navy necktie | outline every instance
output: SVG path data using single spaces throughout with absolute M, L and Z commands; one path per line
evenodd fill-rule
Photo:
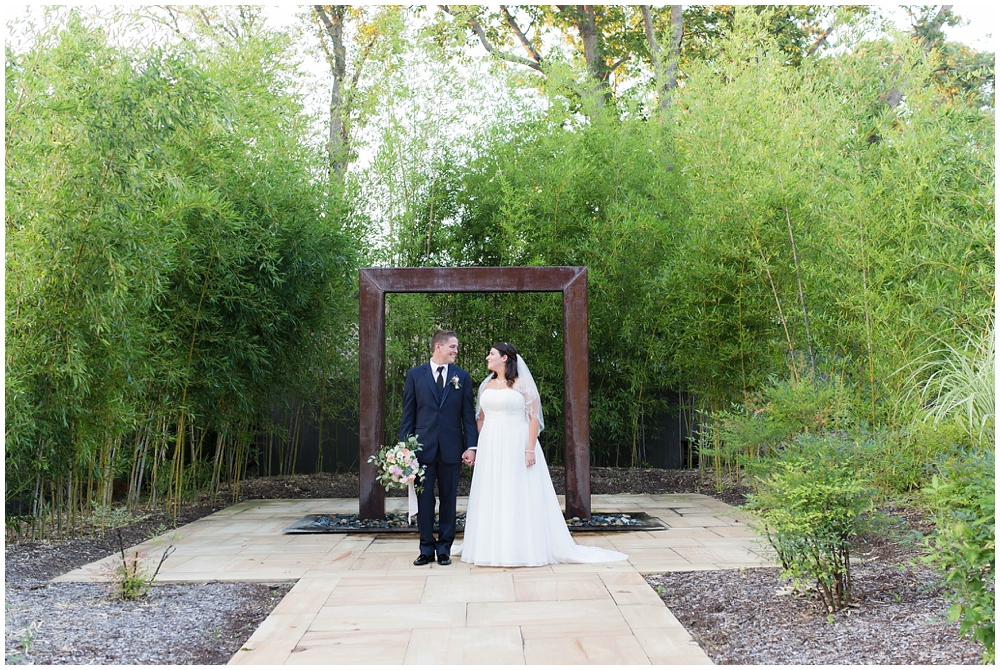
M 443 371 L 445 368 L 444 366 L 440 366 L 437 368 L 438 372 L 438 385 L 439 391 L 443 391 L 444 387 Z

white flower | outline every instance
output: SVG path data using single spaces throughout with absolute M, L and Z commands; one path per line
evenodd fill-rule
M 450 382 L 454 389 L 460 389 L 461 387 L 459 383 L 459 379 L 457 375 L 451 378 Z

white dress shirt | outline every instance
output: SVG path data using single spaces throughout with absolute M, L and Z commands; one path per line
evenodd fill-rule
M 444 379 L 445 384 L 447 384 L 449 379 L 448 375 L 449 369 L 449 364 L 446 363 L 442 364 L 435 363 L 432 359 L 430 362 L 433 380 L 436 386 L 438 383 L 438 375 L 437 371 L 438 367 L 444 367 L 444 370 L 442 372 Z
M 437 379 L 438 376 L 437 371 L 438 366 L 442 366 L 445 368 L 442 372 L 444 379 L 446 385 L 450 383 L 449 372 L 449 364 L 439 364 L 431 360 L 430 363 L 433 381 L 436 386 L 438 382 Z M 475 447 L 469 447 L 470 450 L 474 451 L 478 448 L 474 446 Z

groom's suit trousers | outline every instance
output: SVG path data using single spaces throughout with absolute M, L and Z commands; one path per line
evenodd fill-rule
M 418 525 L 420 536 L 420 554 L 425 555 L 450 555 L 451 547 L 456 535 L 456 502 L 461 470 L 461 463 L 444 463 L 438 457 L 434 462 L 425 465 L 425 473 L 422 481 L 423 489 L 418 496 Z M 434 488 L 437 484 L 440 503 L 439 514 L 439 532 L 436 540 L 433 533 L 435 499 Z

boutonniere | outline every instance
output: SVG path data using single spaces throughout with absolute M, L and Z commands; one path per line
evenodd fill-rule
M 460 386 L 458 375 L 454 376 L 450 379 L 450 383 L 456 390 L 461 388 L 461 384 Z

